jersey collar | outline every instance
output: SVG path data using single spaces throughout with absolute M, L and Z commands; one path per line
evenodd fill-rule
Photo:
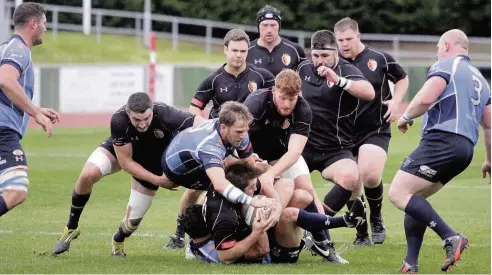
M 12 36 L 11 34 L 10 40 L 15 39 L 13 38 L 17 38 L 21 40 L 23 44 L 27 46 L 26 42 L 24 40 L 21 36 L 17 34 L 13 34 Z

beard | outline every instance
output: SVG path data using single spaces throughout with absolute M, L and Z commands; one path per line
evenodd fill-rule
M 43 42 L 42 38 L 37 38 L 33 40 L 32 43 L 33 46 L 37 46 L 42 44 Z

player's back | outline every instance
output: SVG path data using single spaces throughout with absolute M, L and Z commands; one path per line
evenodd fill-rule
M 7 64 L 12 66 L 18 70 L 19 74 L 18 83 L 23 89 L 26 95 L 31 100 L 33 96 L 34 76 L 30 51 L 20 36 L 13 34 L 9 41 L 0 45 L 0 64 L 3 65 Z M 23 110 L 14 105 L 8 98 L 3 90 L 0 89 L 0 127 L 6 127 L 16 131 L 21 136 L 25 133 L 30 115 L 25 114 Z
M 425 115 L 422 124 L 422 135 L 433 130 L 438 130 L 458 134 L 466 137 L 476 145 L 479 133 L 478 126 L 481 121 L 484 108 L 488 104 L 490 104 L 490 88 L 487 81 L 482 75 L 479 70 L 470 63 L 470 59 L 466 56 L 457 56 L 438 61 L 433 65 L 429 71 L 428 77 L 439 76 L 446 80 L 447 85 L 444 91 L 432 105 Z

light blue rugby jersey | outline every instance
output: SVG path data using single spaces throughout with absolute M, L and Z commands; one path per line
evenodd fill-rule
M 27 46 L 22 38 L 19 35 L 13 34 L 9 41 L 0 45 L 0 65 L 9 64 L 16 68 L 20 74 L 18 82 L 23 89 L 29 99 L 32 101 L 34 84 L 34 72 L 30 49 Z M 26 130 L 29 118 L 29 115 L 12 103 L 0 88 L 0 127 L 6 127 L 15 130 L 22 137 Z
M 441 77 L 446 81 L 447 85 L 444 91 L 431 106 L 429 110 L 425 113 L 422 123 L 421 134 L 424 135 L 433 130 L 438 130 L 458 134 L 468 138 L 473 144 L 477 144 L 479 133 L 479 126 L 485 106 L 490 104 L 491 100 L 489 84 L 477 68 L 472 65 L 468 56 L 461 56 L 461 55 L 440 60 L 432 65 L 428 73 L 427 78 L 437 76 Z

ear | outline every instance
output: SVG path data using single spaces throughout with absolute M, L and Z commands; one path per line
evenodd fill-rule
M 224 46 L 224 54 L 227 54 L 228 48 L 227 46 Z

